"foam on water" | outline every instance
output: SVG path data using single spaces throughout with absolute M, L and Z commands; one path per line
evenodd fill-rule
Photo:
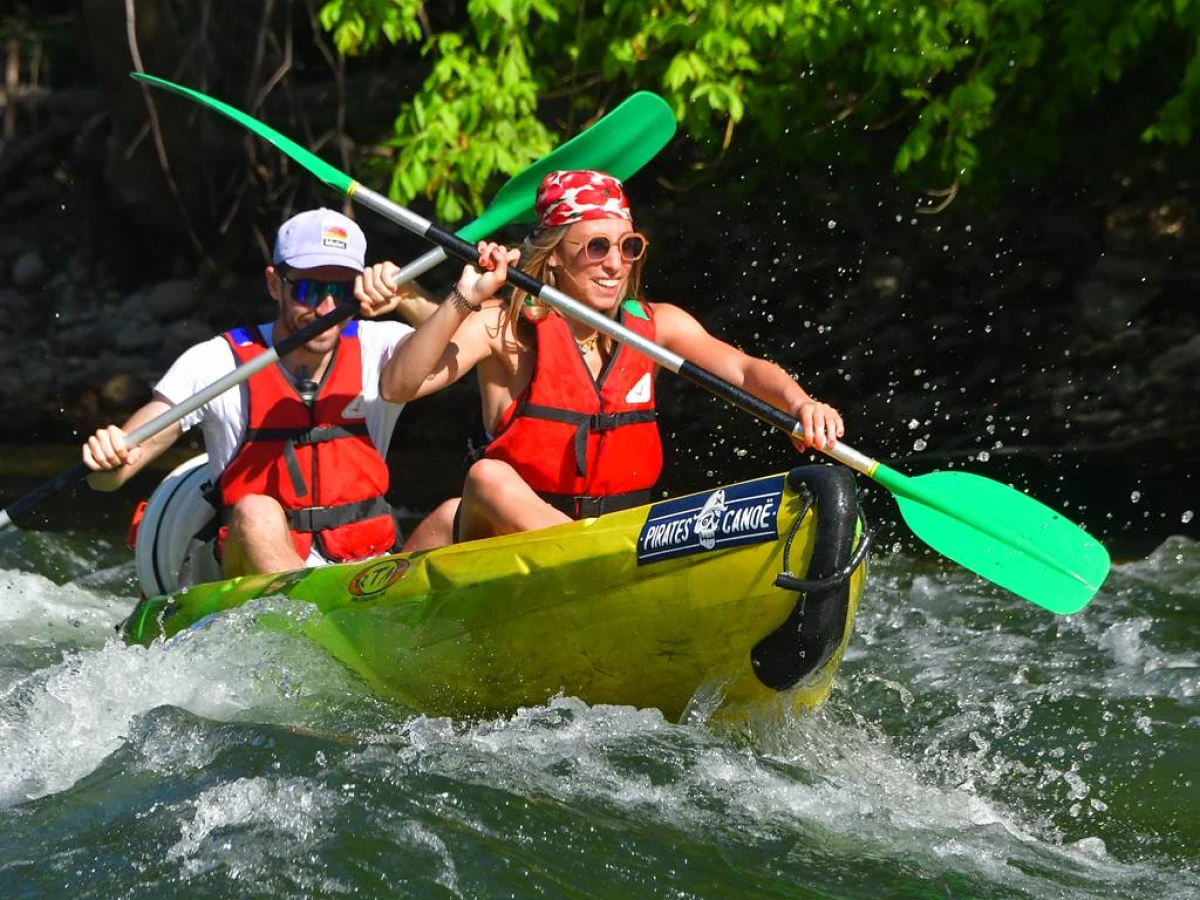
M 501 791 L 534 803 L 585 810 L 600 820 L 634 823 L 639 834 L 652 827 L 721 845 L 728 841 L 764 848 L 786 843 L 793 865 L 808 869 L 816 862 L 833 871 L 852 872 L 863 860 L 888 861 L 936 878 L 947 871 L 1032 896 L 1091 897 L 1114 895 L 1163 881 L 1155 868 L 1117 863 L 1107 856 L 1102 839 L 1091 837 L 1064 845 L 1041 832 L 1042 823 L 1025 821 L 1019 813 L 971 790 L 929 782 L 920 766 L 905 758 L 883 735 L 839 706 L 795 723 L 778 735 L 770 752 L 736 746 L 704 730 L 669 724 L 656 712 L 622 707 L 594 706 L 561 696 L 546 706 L 524 710 L 513 717 L 466 727 L 441 719 L 417 717 L 383 741 L 395 747 L 392 780 L 400 784 L 431 775 Z M 358 778 L 388 763 L 380 745 L 349 756 L 343 765 Z M 1078 891 L 1062 891 L 1063 875 L 1081 884 Z M 445 849 L 445 866 L 455 866 L 453 850 Z
M 322 829 L 339 800 L 337 793 L 309 779 L 256 777 L 241 779 L 205 790 L 195 800 L 188 803 L 192 815 L 181 822 L 181 838 L 167 850 L 167 859 L 182 861 L 185 874 L 194 875 L 217 866 L 230 866 L 226 855 L 236 851 L 232 842 L 219 836 L 221 831 L 255 829 L 259 835 L 266 833 L 290 848 L 296 843 L 310 842 Z M 239 859 L 233 864 L 234 878 L 239 867 L 254 865 L 260 853 L 247 853 L 247 841 L 240 840 L 236 849 Z M 270 848 L 259 848 L 265 856 Z
M 42 575 L 28 572 L 0 569 L 0 647 L 8 648 L 17 645 L 77 645 L 102 644 L 131 607 L 131 601 L 102 590 L 94 590 L 71 583 L 59 585 Z
M 942 791 L 979 799 L 990 808 L 1010 810 L 1022 827 L 1050 846 L 1075 848 L 1089 859 L 1103 857 L 1106 832 L 1127 859 L 1132 852 L 1148 855 L 1147 871 L 1154 872 L 1156 847 L 1177 847 L 1193 829 L 1185 797 L 1196 790 L 1189 778 L 1187 723 L 1193 717 L 1200 659 L 1178 591 L 1189 591 L 1200 556 L 1194 543 L 1174 538 L 1147 560 L 1118 566 L 1092 605 L 1073 617 L 1056 617 L 1022 602 L 953 566 L 929 574 L 915 570 L 908 558 L 879 558 L 872 576 L 872 593 L 856 624 L 861 648 L 848 657 L 837 696 L 864 721 L 886 723 L 887 741 L 921 781 Z M 1138 822 L 1145 792 L 1160 792 L 1158 812 Z M 1143 878 L 1143 866 L 1102 873 L 1122 884 L 1125 874 Z M 914 798 L 897 797 L 895 803 L 913 809 Z
M 1200 659 L 1193 642 L 1181 642 L 1172 627 L 1177 610 L 1173 589 L 1164 590 L 1163 567 L 1170 566 L 1181 593 L 1200 590 L 1200 574 L 1189 574 L 1186 567 L 1200 568 L 1200 549 L 1184 539 L 1171 539 L 1186 545 L 1186 555 L 1170 541 L 1147 560 L 1118 566 L 1092 604 L 1078 615 L 1055 617 L 957 568 L 948 566 L 933 576 L 904 577 L 894 573 L 907 565 L 901 557 L 894 566 L 881 559 L 872 574 L 872 597 L 860 614 L 855 630 L 862 641 L 853 658 L 872 656 L 884 651 L 912 676 L 909 681 L 958 693 L 992 690 L 997 681 L 1012 685 L 1015 693 L 1053 692 L 1061 696 L 1117 696 L 1195 698 Z
M 293 636 L 253 628 L 255 616 L 272 608 L 267 602 L 215 620 L 208 626 L 147 647 L 129 646 L 114 637 L 97 649 L 64 652 L 61 662 L 14 679 L 0 694 L 0 755 L 7 763 L 0 771 L 0 806 L 10 805 L 67 789 L 126 743 L 137 716 L 162 705 L 176 706 L 203 717 L 224 721 L 248 715 L 260 722 L 299 716 L 304 693 L 343 687 L 347 676 L 318 649 Z M 281 614 L 304 615 L 292 603 Z M 52 608 L 43 601 L 38 609 Z
M 102 805 L 116 788 L 144 792 L 150 803 L 130 803 L 149 871 L 130 877 L 119 849 L 108 871 L 112 884 L 216 896 L 247 889 L 266 894 L 343 894 L 389 886 L 398 894 L 500 895 L 534 884 L 547 892 L 589 889 L 597 895 L 703 895 L 706 874 L 767 893 L 801 884 L 817 895 L 871 897 L 870 884 L 957 896 L 1095 898 L 1146 896 L 1175 900 L 1200 896 L 1200 875 L 1179 853 L 1189 832 L 1169 804 L 1186 802 L 1186 723 L 1195 717 L 1197 651 L 1188 616 L 1200 583 L 1200 553 L 1194 543 L 1169 542 L 1145 561 L 1120 565 L 1094 603 L 1078 616 L 1059 618 L 988 586 L 957 567 L 899 556 L 877 560 L 838 686 L 822 711 L 800 720 L 774 718 L 752 743 L 698 726 L 669 724 L 657 711 L 585 704 L 566 697 L 492 721 L 467 723 L 390 711 L 342 730 L 341 713 L 311 713 L 321 696 L 341 704 L 361 688 L 321 651 L 295 636 L 255 628 L 256 608 L 224 616 L 174 642 L 139 649 L 101 638 L 104 615 L 54 664 L 23 672 L 0 695 L 1 804 L 54 794 Z M 64 622 L 108 601 L 102 591 L 58 586 L 15 573 L 26 605 L 10 621 Z M 44 803 L 31 816 L 46 815 L 73 847 L 73 818 Z M 1155 798 L 1148 818 L 1138 818 L 1142 794 Z M 307 719 L 319 725 L 311 734 L 289 726 Z M 111 779 L 76 786 L 94 771 Z

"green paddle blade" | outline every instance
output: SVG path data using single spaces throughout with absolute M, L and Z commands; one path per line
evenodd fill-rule
M 457 233 L 465 240 L 475 243 L 500 227 L 514 222 L 533 221 L 536 192 L 546 174 L 559 169 L 600 169 L 624 180 L 639 170 L 662 149 L 676 132 L 675 118 L 666 102 L 651 92 L 642 91 L 632 95 L 593 125 L 520 172 L 505 184 L 482 215 Z M 138 72 L 130 74 L 135 79 L 182 95 L 218 111 L 276 147 L 340 193 L 349 194 L 357 182 L 300 145 L 234 107 L 200 92 L 152 75 Z
M 328 185 L 343 194 L 350 191 L 355 181 L 290 139 L 270 129 L 266 129 L 254 118 L 227 104 L 194 90 L 142 72 L 133 72 L 131 78 L 180 94 L 217 110 L 261 137 L 295 160 Z
M 635 174 L 661 150 L 676 132 L 676 121 L 667 103 L 654 93 L 642 91 L 632 95 L 594 124 L 520 172 L 507 182 L 496 195 L 488 209 L 476 220 L 459 231 L 457 235 L 470 242 L 478 241 L 500 227 L 513 222 L 530 222 L 535 220 L 534 204 L 538 188 L 546 175 L 553 171 L 575 169 L 599 169 L 623 180 Z
M 1082 609 L 1099 589 L 1111 568 L 1108 553 L 1096 539 L 1050 508 L 1011 487 L 979 475 L 963 472 L 937 472 L 910 478 L 880 465 L 874 477 L 894 494 L 904 519 L 914 533 L 932 548 L 983 577 L 1052 612 L 1067 615 Z

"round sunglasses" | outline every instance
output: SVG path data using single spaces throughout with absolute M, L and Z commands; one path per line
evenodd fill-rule
M 637 232 L 631 232 L 620 236 L 616 241 L 620 256 L 626 262 L 633 262 L 639 259 L 644 255 L 649 243 L 645 236 Z M 564 239 L 565 243 L 577 244 L 583 247 L 584 255 L 589 262 L 599 262 L 606 259 L 615 242 L 603 235 L 597 235 L 585 241 Z
M 289 288 L 293 302 L 311 309 L 318 307 L 324 300 L 328 296 L 333 298 L 335 304 L 340 305 L 348 299 L 353 287 L 353 282 L 329 282 L 313 279 L 291 279 L 280 273 L 279 278 Z

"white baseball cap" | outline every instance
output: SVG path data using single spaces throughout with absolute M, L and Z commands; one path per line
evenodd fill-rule
M 294 269 L 307 269 L 325 266 L 340 266 L 361 272 L 365 265 L 366 239 L 360 227 L 352 220 L 338 212 L 324 207 L 300 213 L 287 220 L 278 231 L 273 253 L 274 264 L 282 264 Z

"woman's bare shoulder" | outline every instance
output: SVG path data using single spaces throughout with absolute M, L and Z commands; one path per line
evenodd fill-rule
M 692 314 L 675 304 L 658 302 L 650 302 L 646 304 L 650 308 L 659 336 L 674 334 L 686 334 L 703 329 L 699 322 Z

